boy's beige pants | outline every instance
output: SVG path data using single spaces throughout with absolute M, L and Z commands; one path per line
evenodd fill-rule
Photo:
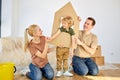
M 57 46 L 56 51 L 57 65 L 57 71 L 63 70 L 62 69 L 62 67 L 64 71 L 68 70 L 68 62 L 69 52 L 69 48 L 65 47 L 58 47 Z

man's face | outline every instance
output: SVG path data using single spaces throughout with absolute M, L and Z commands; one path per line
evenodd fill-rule
M 86 31 L 90 31 L 93 27 L 92 22 L 93 24 L 93 21 L 88 19 L 87 19 L 85 23 L 84 24 L 84 30 Z

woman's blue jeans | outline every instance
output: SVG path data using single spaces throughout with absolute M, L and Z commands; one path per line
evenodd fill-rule
M 30 78 L 32 79 L 30 80 L 42 80 L 43 75 L 47 80 L 53 80 L 54 74 L 54 72 L 52 68 L 48 62 L 43 68 L 40 68 L 31 63 L 30 62 L 29 69 L 30 67 L 30 71 L 27 76 Z
M 78 74 L 79 75 L 87 75 L 88 74 L 93 75 L 97 75 L 99 71 L 98 68 L 97 64 L 90 58 L 81 58 L 77 56 L 73 56 L 72 62 L 73 66 L 73 68 L 74 72 Z

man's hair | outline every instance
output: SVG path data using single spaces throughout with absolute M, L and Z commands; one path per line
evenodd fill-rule
M 95 19 L 91 17 L 88 17 L 87 19 L 92 21 L 92 22 L 93 27 L 96 23 Z

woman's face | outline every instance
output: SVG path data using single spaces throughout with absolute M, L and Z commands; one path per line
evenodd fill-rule
M 38 36 L 42 36 L 42 31 L 40 27 L 38 25 L 35 29 L 35 35 Z
M 92 21 L 93 20 L 86 20 L 86 22 L 84 24 L 84 29 L 85 31 L 89 31 L 93 28 Z

